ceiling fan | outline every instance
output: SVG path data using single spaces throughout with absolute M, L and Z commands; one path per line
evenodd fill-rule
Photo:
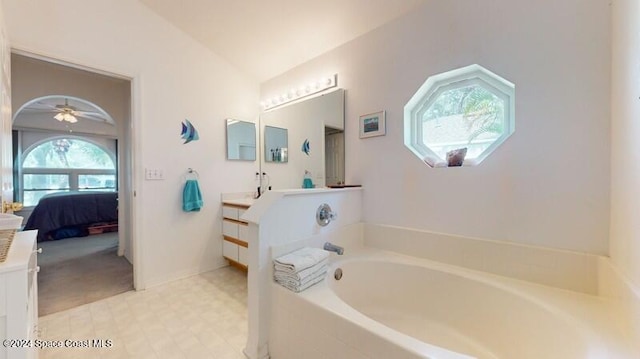
M 53 113 L 55 119 L 61 122 L 76 123 L 80 119 L 85 119 L 105 123 L 110 123 L 105 114 L 93 106 L 76 101 L 73 105 L 69 104 L 68 98 L 64 98 L 64 104 L 60 103 L 63 97 L 50 97 L 52 98 L 41 99 L 30 104 L 23 109 L 28 112 L 35 113 Z
M 68 104 L 68 99 L 65 99 L 65 104 L 63 105 L 55 105 L 56 109 L 60 111 L 53 117 L 60 122 L 65 121 L 72 123 L 76 123 L 78 121 L 74 114 L 75 114 L 76 110 L 76 108 Z

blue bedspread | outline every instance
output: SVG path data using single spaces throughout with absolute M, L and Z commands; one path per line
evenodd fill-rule
M 38 229 L 38 241 L 51 239 L 52 235 L 58 230 L 68 228 L 85 228 L 94 223 L 105 222 L 114 222 L 118 220 L 117 208 L 118 204 L 117 199 L 119 195 L 115 192 L 67 192 L 45 195 L 34 209 L 27 221 L 24 230 Z M 60 236 L 53 236 L 56 239 L 61 239 L 64 235 Z M 71 231 L 69 236 L 74 236 Z

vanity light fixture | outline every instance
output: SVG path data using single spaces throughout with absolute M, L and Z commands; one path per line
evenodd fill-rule
M 291 89 L 286 93 L 261 102 L 262 110 L 268 110 L 303 98 L 326 90 L 337 86 L 337 74 L 322 78 L 316 81 L 300 87 Z

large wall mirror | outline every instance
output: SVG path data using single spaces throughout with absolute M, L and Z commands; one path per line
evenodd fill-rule
M 260 134 L 262 146 L 264 153 L 260 156 L 261 162 L 261 171 L 268 175 L 269 185 L 274 189 L 301 188 L 305 175 L 305 171 L 310 172 L 315 187 L 344 184 L 344 89 L 340 89 L 294 104 L 274 109 L 260 115 Z M 270 141 L 273 133 L 280 133 L 280 137 L 286 133 L 287 142 L 285 146 L 271 145 Z M 277 155 L 272 155 L 271 150 L 275 151 L 278 147 L 287 148 L 285 160 L 276 161 Z
M 256 161 L 256 126 L 254 122 L 241 121 L 233 119 L 227 119 L 226 122 L 227 146 L 227 159 L 229 160 Z

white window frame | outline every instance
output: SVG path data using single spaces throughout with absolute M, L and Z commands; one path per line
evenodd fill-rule
M 423 141 L 422 116 L 443 92 L 453 89 L 467 87 L 471 85 L 479 86 L 493 94 L 504 101 L 504 132 L 490 146 L 474 159 L 465 159 L 464 166 L 477 165 L 485 159 L 507 139 L 515 130 L 515 85 L 479 65 L 475 64 L 429 77 L 417 91 L 405 106 L 404 111 L 404 144 L 422 161 L 429 157 L 435 158 L 444 161 L 444 159 L 429 148 Z

